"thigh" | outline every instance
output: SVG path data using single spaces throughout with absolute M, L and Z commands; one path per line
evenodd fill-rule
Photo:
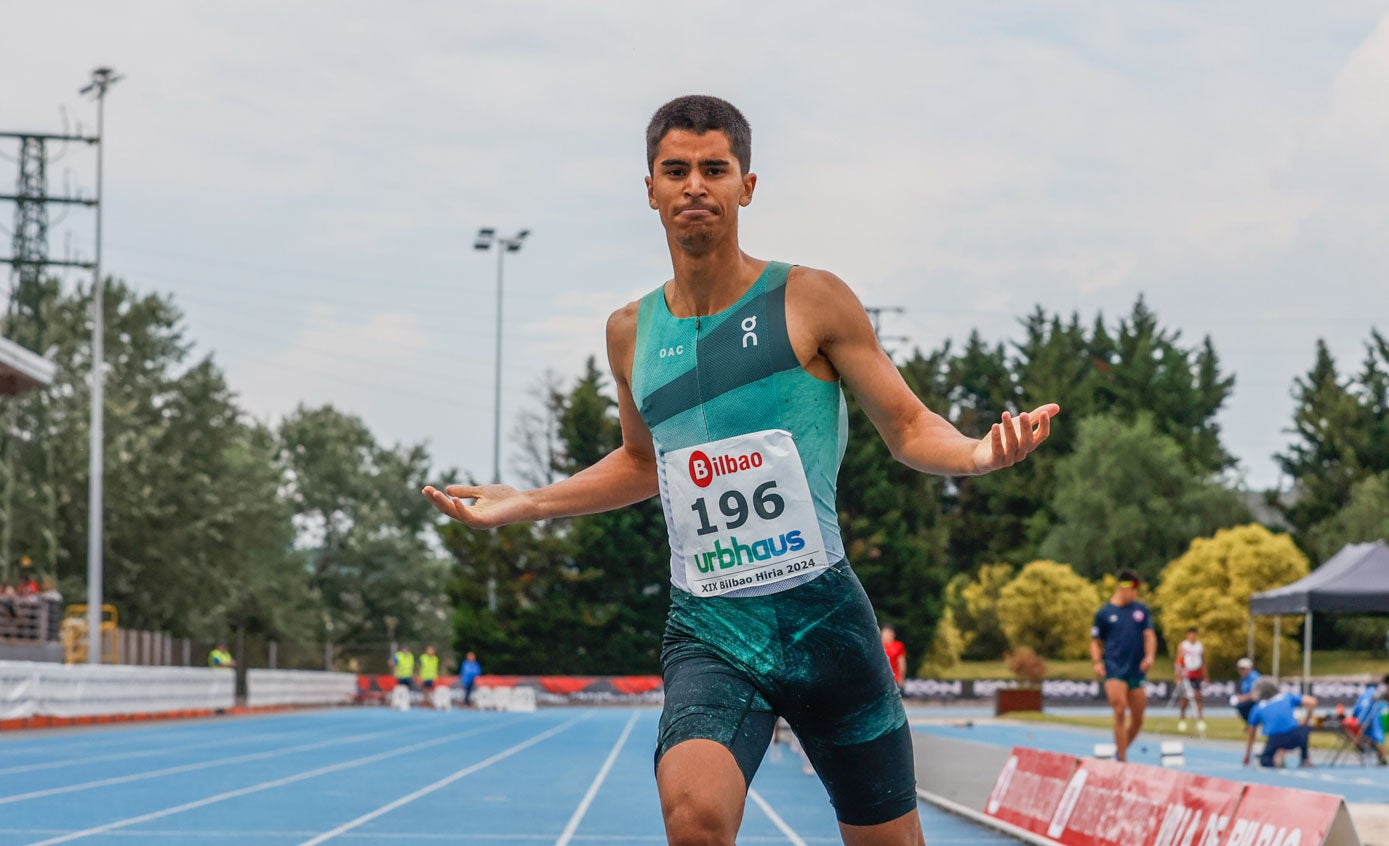
M 1104 683 L 1104 689 L 1109 703 L 1116 712 L 1122 712 L 1128 708 L 1128 697 L 1130 688 L 1125 680 L 1111 677 L 1106 679 Z
M 1141 681 L 1136 686 L 1127 690 L 1126 696 L 1128 709 L 1140 718 L 1146 709 L 1147 701 L 1146 691 Z
M 881 637 L 873 611 L 857 580 L 848 575 L 841 577 L 839 607 L 815 625 L 801 624 L 796 637 L 785 638 L 791 646 L 788 664 L 800 670 L 792 676 L 777 681 L 771 700 L 791 725 L 826 789 L 842 826 L 873 827 L 894 821 L 914 811 L 917 799 L 911 733 L 896 682 L 881 643 Z
M 680 745 L 690 741 L 708 741 L 724 748 L 743 775 L 743 792 L 751 782 L 770 743 L 777 718 L 765 698 L 745 673 L 695 642 L 682 642 L 667 646 L 663 654 L 663 672 L 665 699 L 659 726 L 655 759 L 658 777 L 666 770 L 662 760 Z

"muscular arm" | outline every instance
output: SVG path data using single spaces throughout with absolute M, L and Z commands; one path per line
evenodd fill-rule
M 1154 629 L 1148 628 L 1143 631 L 1145 657 L 1140 667 L 1143 672 L 1147 672 L 1152 667 L 1155 660 L 1157 641 Z
M 632 303 L 612 315 L 607 326 L 608 359 L 617 388 L 619 417 L 623 440 L 619 447 L 594 464 L 564 480 L 530 491 L 518 491 L 505 485 L 452 485 L 442 492 L 427 486 L 423 492 L 439 511 L 474 528 L 490 528 L 513 523 L 604 512 L 649 498 L 657 493 L 657 473 L 651 436 L 637 409 L 631 392 L 630 377 L 635 339 L 637 304 Z M 467 498 L 475 501 L 470 505 L 464 502 Z
M 1103 642 L 1097 638 L 1092 638 L 1090 646 L 1092 661 L 1095 670 L 1100 676 L 1104 676 L 1103 651 Z
M 1060 408 L 1052 403 L 1013 419 L 1007 411 L 984 439 L 967 438 L 948 421 L 925 406 L 906 384 L 897 368 L 884 353 L 864 309 L 849 287 L 831 273 L 798 267 L 791 278 L 787 293 L 793 344 L 803 363 L 814 374 L 819 363 L 828 378 L 838 375 L 853 392 L 896 460 L 921 472 L 955 476 L 978 475 L 1019 462 L 1049 435 L 1050 419 Z

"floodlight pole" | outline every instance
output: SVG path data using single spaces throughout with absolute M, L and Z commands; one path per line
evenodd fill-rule
M 500 484 L 500 428 L 502 353 L 502 336 L 504 256 L 506 252 L 519 252 L 530 230 L 523 229 L 511 238 L 496 238 L 494 227 L 480 228 L 473 243 L 476 250 L 485 251 L 495 246 L 497 251 L 495 372 L 494 381 L 494 410 L 493 467 L 492 484 Z M 489 611 L 495 612 L 497 608 L 496 593 L 496 579 L 494 574 L 487 581 Z
M 78 93 L 93 93 L 97 102 L 97 149 L 92 353 L 88 537 L 88 664 L 100 664 L 102 659 L 101 629 L 103 589 L 104 373 L 104 289 L 101 268 L 102 244 L 102 205 L 104 130 L 104 97 L 109 87 L 122 78 L 107 67 L 99 67 L 92 72 L 92 81 Z

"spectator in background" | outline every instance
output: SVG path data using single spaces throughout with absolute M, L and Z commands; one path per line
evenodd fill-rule
M 1250 713 L 1246 748 L 1242 764 L 1250 764 L 1252 747 L 1260 725 L 1265 736 L 1265 744 L 1259 760 L 1262 767 L 1274 767 L 1275 754 L 1282 750 L 1298 750 L 1301 755 L 1301 766 L 1310 767 L 1309 742 L 1310 730 L 1305 723 L 1299 723 L 1293 710 L 1301 706 L 1309 720 L 1317 704 L 1315 697 L 1279 692 L 1278 684 L 1273 679 L 1261 679 L 1253 688 L 1258 703 Z
M 1365 749 L 1372 749 L 1376 752 L 1380 766 L 1389 762 L 1386 757 L 1385 738 L 1385 730 L 1381 715 L 1386 707 L 1386 697 L 1389 697 L 1389 675 L 1386 675 L 1379 686 L 1373 683 L 1367 684 L 1354 705 L 1351 714 L 1345 721 L 1345 727 L 1350 731 L 1359 735 L 1360 746 Z
M 426 701 L 434 688 L 438 677 L 439 667 L 439 659 L 433 646 L 429 644 L 426 648 L 424 653 L 418 656 L 419 668 L 419 676 L 422 690 L 425 691 Z
M 891 626 L 882 626 L 881 631 L 881 639 L 899 691 L 904 687 L 906 668 L 906 654 L 905 645 L 895 638 L 895 629 Z
M 1253 686 L 1263 677 L 1254 667 L 1253 662 L 1249 657 L 1243 657 L 1237 663 L 1237 668 L 1240 678 L 1238 685 L 1238 693 L 1232 697 L 1232 704 L 1237 710 L 1242 720 L 1248 725 L 1250 713 L 1257 703 L 1256 699 L 1253 693 Z
M 474 652 L 466 652 L 465 660 L 460 668 L 460 682 L 464 691 L 464 706 L 471 705 L 471 695 L 478 677 L 482 674 L 482 670 Z
M 208 660 L 208 666 L 212 668 L 235 668 L 236 662 L 230 653 L 227 649 L 227 645 L 225 641 L 218 641 L 214 649 L 209 653 Z
M 397 685 L 413 691 L 414 687 L 415 657 L 408 645 L 402 644 L 390 659 L 390 663 L 393 669 L 393 675 Z
M 21 575 L 18 593 L 22 596 L 34 596 L 39 593 L 40 587 L 32 568 L 32 560 L 27 556 L 23 556 L 20 560 Z

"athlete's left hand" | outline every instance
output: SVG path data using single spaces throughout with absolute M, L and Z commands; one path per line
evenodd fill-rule
M 1011 466 L 1022 460 L 1046 440 L 1050 433 L 1051 418 L 1060 413 L 1060 406 L 1055 403 L 1048 403 L 1030 412 L 1024 412 L 1015 418 L 1007 411 L 1003 412 L 1001 422 L 993 424 L 990 433 L 979 441 L 976 447 L 974 457 L 978 472 L 982 473 Z
M 1151 668 L 1154 662 L 1153 658 L 1145 656 L 1140 663 L 1140 669 L 1144 674 Z

